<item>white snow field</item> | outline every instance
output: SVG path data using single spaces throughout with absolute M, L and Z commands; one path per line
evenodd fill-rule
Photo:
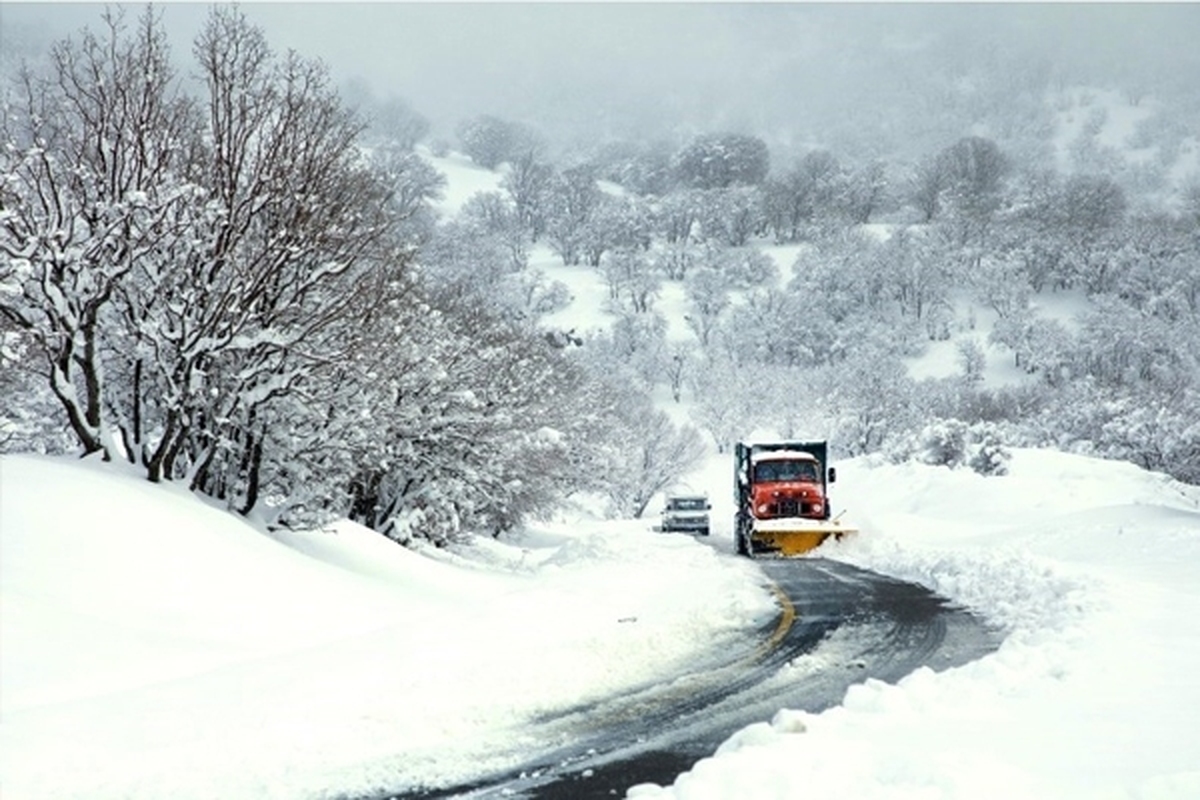
M 581 517 L 540 525 L 506 542 L 489 542 L 455 553 L 414 553 L 349 523 L 321 532 L 272 537 L 174 487 L 154 486 L 109 464 L 8 455 L 0 459 L 0 790 L 6 800 L 141 798 L 322 798 L 427 780 L 451 780 L 515 762 L 533 715 L 632 686 L 681 668 L 710 648 L 754 648 L 751 632 L 775 612 L 755 562 L 731 554 L 727 459 L 716 455 L 691 481 L 709 490 L 716 504 L 712 542 L 651 531 L 652 520 L 604 522 Z M 1200 798 L 1200 678 L 1200 490 L 1126 464 L 1046 451 L 1016 450 L 1008 476 L 985 478 L 964 469 L 842 461 L 835 499 L 864 530 L 855 539 L 822 547 L 821 554 L 921 582 L 978 611 L 1007 632 L 999 651 L 967 666 L 936 673 L 922 669 L 895 685 L 871 681 L 850 690 L 841 705 L 818 715 L 786 710 L 742 731 L 669 787 L 631 786 L 630 798 Z

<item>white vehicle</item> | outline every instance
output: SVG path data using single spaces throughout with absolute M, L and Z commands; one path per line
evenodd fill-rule
M 709 512 L 711 505 L 706 495 L 669 495 L 662 511 L 660 530 L 664 532 L 678 532 L 697 533 L 705 536 L 709 535 Z

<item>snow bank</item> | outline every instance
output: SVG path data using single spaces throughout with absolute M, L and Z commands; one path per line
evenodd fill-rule
M 531 531 L 520 544 L 485 542 L 460 554 L 416 555 L 346 521 L 325 532 L 268 536 L 188 495 L 93 463 L 9 456 L 0 459 L 1 637 L 0 781 L 6 798 L 308 798 L 466 776 L 489 766 L 505 766 L 518 749 L 532 745 L 523 730 L 530 717 L 648 682 L 656 675 L 720 647 L 753 649 L 748 633 L 775 612 L 770 597 L 750 564 L 725 559 L 687 537 L 653 535 L 646 522 L 590 529 L 563 525 Z
M 894 686 L 871 680 L 850 690 L 841 706 L 819 714 L 785 711 L 736 735 L 669 787 L 635 786 L 629 797 L 711 800 L 718 798 L 1200 798 L 1200 744 L 1192 734 L 1194 711 L 1200 704 L 1200 526 L 1200 490 L 1127 465 L 1046 451 L 1016 451 L 1010 476 L 985 478 L 968 471 L 918 465 L 885 466 L 858 460 L 839 465 L 839 497 L 853 498 L 864 532 L 851 541 L 825 546 L 822 554 L 923 583 L 974 609 L 1009 633 L 998 653 L 941 674 L 923 668 Z
M 347 522 L 322 532 L 268 536 L 172 487 L 157 487 L 99 464 L 28 457 L 0 458 L 0 703 L 0 778 L 5 798 L 324 798 L 428 781 L 449 782 L 518 763 L 522 749 L 553 746 L 529 720 L 653 681 L 660 673 L 755 647 L 752 632 L 776 613 L 755 562 L 731 555 L 727 457 L 716 457 L 689 480 L 714 498 L 714 536 L 708 541 L 650 532 L 649 521 L 562 520 L 454 552 L 413 553 Z M 985 478 L 967 470 L 857 460 L 840 463 L 836 499 L 863 533 L 819 553 L 923 583 L 976 610 L 1007 634 L 996 654 L 939 674 L 923 668 L 893 686 L 872 680 L 850 689 L 841 705 L 817 715 L 787 710 L 741 731 L 669 786 L 633 786 L 630 798 L 1072 798 L 1182 800 L 1200 796 L 1200 743 L 1192 734 L 1200 690 L 1200 490 L 1124 464 L 1046 451 L 1016 450 L 1007 476 Z

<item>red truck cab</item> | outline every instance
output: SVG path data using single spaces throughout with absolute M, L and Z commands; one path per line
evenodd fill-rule
M 751 511 L 754 517 L 760 519 L 793 518 L 824 519 L 828 517 L 821 462 L 810 452 L 787 450 L 771 450 L 752 454 L 751 460 Z

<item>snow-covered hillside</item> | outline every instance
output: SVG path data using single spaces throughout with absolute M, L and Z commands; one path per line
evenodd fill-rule
M 652 532 L 653 520 L 602 520 L 578 510 L 507 536 L 449 550 L 407 550 L 350 522 L 307 533 L 267 534 L 175 487 L 156 486 L 109 463 L 16 456 L 0 458 L 0 784 L 5 800 L 140 798 L 319 798 L 460 779 L 516 763 L 538 715 L 637 686 L 721 650 L 754 652 L 756 630 L 776 613 L 768 585 L 753 562 L 733 555 L 729 457 L 715 454 L 682 482 L 714 499 L 714 534 L 709 541 Z M 630 787 L 630 797 L 725 798 L 1146 798 L 1180 800 L 1200 797 L 1200 746 L 1191 717 L 1200 697 L 1200 490 L 1123 463 L 1041 450 L 1014 449 L 1009 475 L 984 477 L 969 470 L 859 459 L 841 462 L 834 500 L 863 533 L 819 553 L 924 584 L 973 609 L 1006 633 L 999 651 L 960 669 L 918 672 L 894 686 L 871 681 L 850 690 L 841 706 L 817 715 L 788 711 L 740 732 L 669 787 Z M 562 266 L 545 250 L 533 252 L 532 267 L 568 284 L 575 300 L 547 323 L 582 331 L 609 323 L 595 269 Z M 501 177 L 452 156 L 430 161 L 452 177 L 440 210 L 451 215 L 476 191 L 494 189 Z M 951 368 L 952 338 L 908 365 L 915 377 L 944 375 Z M 667 285 L 660 300 L 675 339 L 687 337 L 678 286 Z M 1081 298 L 1062 295 L 1039 312 L 1069 320 Z M 996 350 L 987 374 L 996 384 L 1015 377 Z M 983 315 L 955 336 L 985 337 L 989 320 Z M 797 251 L 792 247 L 770 251 L 786 271 Z
M 1142 177 L 1129 183 L 1158 183 L 1157 188 L 1143 187 L 1145 193 L 1168 205 L 1177 201 L 1183 190 L 1200 175 L 1200 136 L 1168 121 L 1169 113 L 1154 97 L 1131 97 L 1116 90 L 1091 87 L 1073 87 L 1055 94 L 1049 101 L 1054 110 L 1053 150 L 1056 167 L 1063 173 L 1098 171 L 1112 171 L 1118 174 L 1141 173 Z
M 904 360 L 910 376 L 916 380 L 944 378 L 962 374 L 959 344 L 968 341 L 976 343 L 986 362 L 982 374 L 984 385 L 995 387 L 1029 382 L 1035 378 L 1015 365 L 1012 350 L 988 339 L 997 314 L 963 292 L 954 302 L 953 319 L 948 338 L 927 342 L 923 354 Z M 529 270 L 541 272 L 549 282 L 560 282 L 569 288 L 571 301 L 566 307 L 542 317 L 541 323 L 550 328 L 575 331 L 579 335 L 610 329 L 618 315 L 603 302 L 608 290 L 600 270 L 584 266 L 568 266 L 543 243 L 531 246 Z M 420 147 L 421 155 L 448 180 L 446 188 L 434 207 L 445 220 L 453 217 L 476 192 L 502 192 L 505 165 L 495 172 L 473 165 L 469 158 L 454 152 L 438 157 Z M 691 312 L 682 281 L 663 281 L 654 305 L 667 324 L 666 341 L 697 346 L 697 335 L 684 319 Z M 1031 316 L 1060 323 L 1070 329 L 1076 327 L 1078 319 L 1092 309 L 1092 302 L 1079 290 L 1045 292 L 1031 299 Z M 809 246 L 804 244 L 773 244 L 767 241 L 755 241 L 755 246 L 772 258 L 779 272 L 778 286 L 782 288 L 792 279 L 797 255 Z M 873 236 L 884 240 L 892 233 L 889 225 L 867 225 Z M 733 304 L 741 302 L 736 291 L 730 293 Z M 1069 130 L 1061 134 L 1064 139 L 1071 135 Z M 686 420 L 686 412 L 675 415 Z
M 542 712 L 630 687 L 718 648 L 754 648 L 753 630 L 774 612 L 755 564 L 732 554 L 726 505 L 719 501 L 711 543 L 651 532 L 651 522 L 567 518 L 453 554 L 410 552 L 354 525 L 274 539 L 188 495 L 88 462 L 5 456 L 0 463 L 0 641 L 0 780 L 6 800 L 69 798 L 302 798 L 461 777 L 510 762 L 527 737 L 526 721 Z M 637 786 L 630 796 L 696 798 L 982 798 L 1194 798 L 1200 790 L 1200 743 L 1191 735 L 1200 687 L 1200 491 L 1124 464 L 1042 451 L 1016 451 L 1009 476 L 985 478 L 966 470 L 844 461 L 836 498 L 865 529 L 855 540 L 825 547 L 823 554 L 925 583 L 970 606 L 1007 632 L 1001 650 L 975 663 L 939 674 L 923 669 L 895 686 L 869 682 L 850 691 L 842 706 L 816 716 L 786 711 L 741 732 L 670 787 Z M 728 463 L 716 456 L 691 479 L 719 500 L 725 496 Z

